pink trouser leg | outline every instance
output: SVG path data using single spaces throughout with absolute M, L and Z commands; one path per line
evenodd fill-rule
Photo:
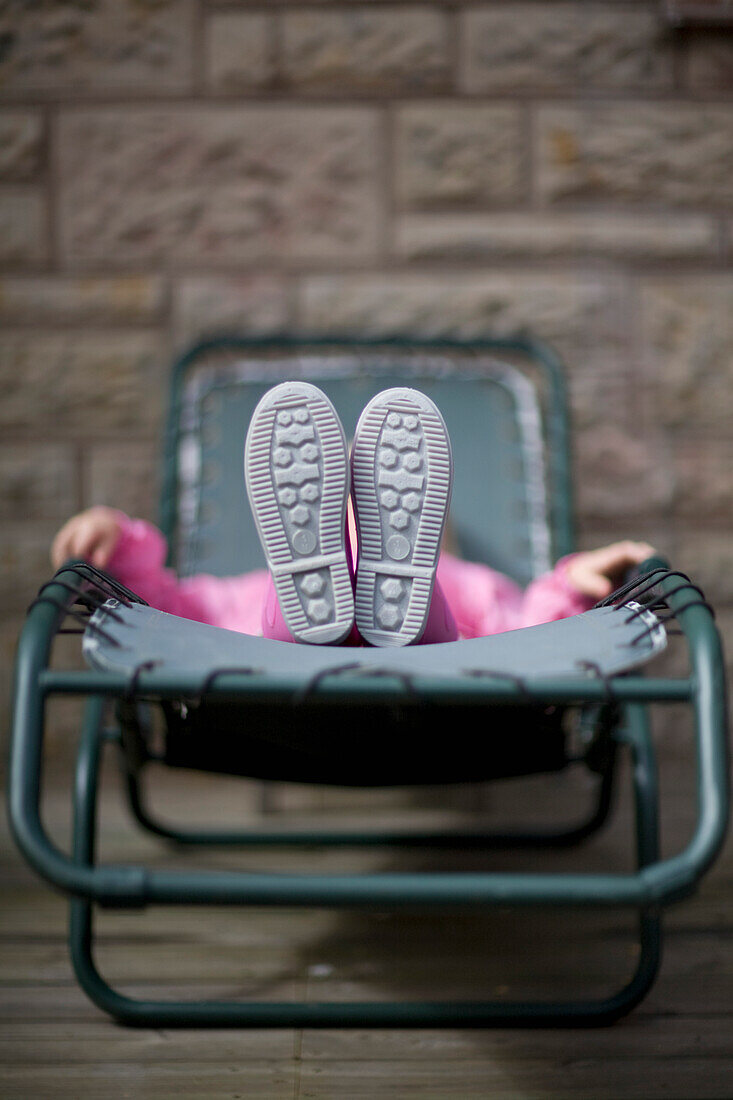
M 294 642 L 294 639 L 286 624 L 280 608 L 274 583 L 271 574 L 268 579 L 268 585 L 262 612 L 262 629 L 263 637 L 272 640 L 288 642 Z M 347 561 L 353 589 L 354 583 L 354 555 L 352 549 L 352 541 L 353 523 L 349 507 L 349 516 L 345 530 L 345 540 Z M 362 642 L 354 624 L 350 633 L 340 644 L 346 646 L 362 645 Z
M 270 575 L 268 581 L 268 586 L 262 612 L 262 629 L 263 637 L 267 639 L 294 643 L 294 639 L 287 627 L 280 608 L 272 576 Z
M 439 582 L 436 579 L 425 629 L 422 636 L 416 644 L 431 644 L 458 640 L 457 625 Z M 262 616 L 262 626 L 263 636 L 268 639 L 289 642 L 294 642 L 293 637 L 287 627 L 279 605 L 273 580 L 270 575 Z M 353 584 L 354 576 L 356 533 L 350 501 L 345 536 L 348 563 Z M 341 644 L 345 646 L 358 646 L 364 644 L 355 625 L 350 634 Z
M 436 580 L 432 596 L 425 629 L 421 637 L 416 644 L 431 644 L 454 641 L 458 639 L 458 629 L 452 612 L 439 582 Z
M 439 583 L 436 581 L 424 634 L 416 644 L 431 644 L 458 640 L 458 632 L 455 620 Z M 270 577 L 262 615 L 262 626 L 263 636 L 268 639 L 289 642 L 294 640 L 286 625 L 280 609 L 273 581 Z M 363 644 L 355 625 L 349 636 L 341 644 L 345 646 L 357 646 Z
M 267 639 L 288 642 L 294 642 L 294 638 L 288 629 L 281 611 L 272 577 L 270 576 L 262 613 L 262 636 Z M 357 646 L 363 644 L 354 624 L 349 635 L 339 644 L 345 646 Z

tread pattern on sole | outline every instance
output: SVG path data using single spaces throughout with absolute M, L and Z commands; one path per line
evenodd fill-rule
M 253 413 L 245 448 L 245 478 L 252 511 L 286 624 L 296 641 L 325 644 L 341 641 L 352 629 L 354 612 L 352 584 L 347 561 L 344 531 L 348 488 L 348 461 L 343 430 L 335 410 L 321 391 L 307 383 L 285 383 L 268 392 Z
M 380 646 L 402 646 L 418 640 L 425 630 L 452 484 L 452 461 L 449 439 L 441 414 L 429 399 L 413 390 L 400 388 L 379 394 L 365 409 L 357 428 L 352 455 L 352 482 L 359 540 L 355 609 L 357 628 L 367 643 Z

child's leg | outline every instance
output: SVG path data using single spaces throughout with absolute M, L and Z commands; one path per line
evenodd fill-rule
M 261 625 L 263 637 L 272 640 L 294 643 L 295 639 L 289 630 L 279 604 L 274 583 L 270 574 L 265 600 L 263 605 Z
M 430 644 L 455 641 L 459 638 L 457 625 L 440 583 L 436 580 L 434 587 L 425 628 L 418 644 Z
M 428 644 L 453 641 L 458 639 L 458 629 L 453 615 L 439 582 L 436 579 L 424 632 L 418 644 Z M 280 608 L 274 583 L 270 578 L 262 613 L 262 630 L 264 638 L 288 642 L 296 641 L 288 628 Z M 353 646 L 363 644 L 355 624 L 343 644 Z M 352 559 L 350 531 L 348 527 L 346 534 L 348 559 L 350 564 Z
M 279 605 L 276 588 L 271 574 L 269 578 L 265 599 L 263 606 L 261 624 L 263 636 L 268 639 L 289 642 L 296 641 L 288 627 Z M 345 546 L 352 590 L 354 585 L 354 554 L 352 548 L 352 529 L 350 521 L 345 530 Z M 361 645 L 362 641 L 353 622 L 351 630 L 341 644 L 355 646 Z
M 413 389 L 397 388 L 380 393 L 366 406 L 357 427 L 352 452 L 352 497 L 355 509 L 358 544 L 355 602 L 356 626 L 366 643 L 379 646 L 400 646 L 421 641 L 453 640 L 457 635 L 453 619 L 435 577 L 452 484 L 452 457 L 448 434 L 441 413 L 430 399 Z
M 245 444 L 245 478 L 252 511 L 273 582 L 262 617 L 265 636 L 311 643 L 339 643 L 351 633 L 354 618 L 353 589 L 345 532 L 347 499 L 349 484 L 346 444 L 342 426 L 332 405 L 321 391 L 306 382 L 287 382 L 273 388 L 261 399 L 252 417 Z

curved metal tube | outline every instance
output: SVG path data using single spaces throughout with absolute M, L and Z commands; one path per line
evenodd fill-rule
M 112 906 L 143 906 L 149 903 L 175 904 L 270 904 L 368 907 L 391 906 L 472 906 L 515 903 L 533 905 L 558 904 L 643 907 L 671 902 L 691 892 L 718 852 L 725 835 L 728 813 L 728 761 L 726 695 L 721 645 L 709 611 L 704 606 L 690 606 L 680 612 L 680 623 L 689 643 L 693 671 L 692 700 L 696 719 L 699 817 L 693 839 L 684 852 L 626 875 L 528 874 L 467 873 L 457 874 L 308 875 L 232 873 L 177 873 L 124 866 L 79 867 L 52 844 L 42 826 L 39 813 L 40 772 L 45 696 L 39 688 L 47 663 L 51 641 L 63 611 L 45 602 L 34 607 L 21 638 L 17 665 L 14 723 L 11 757 L 9 806 L 12 828 L 19 847 L 39 873 L 64 891 Z M 683 607 L 684 592 L 668 593 L 671 609 Z M 631 680 L 619 680 L 619 696 Z M 69 596 L 57 585 L 59 600 Z M 593 698 L 591 682 L 583 689 Z M 492 686 L 487 699 L 498 689 Z

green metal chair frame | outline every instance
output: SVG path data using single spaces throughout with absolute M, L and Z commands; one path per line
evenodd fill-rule
M 10 820 L 20 850 L 40 874 L 71 897 L 70 953 L 79 982 L 94 1002 L 122 1023 L 150 1026 L 413 1026 L 586 1025 L 612 1022 L 639 1002 L 654 981 L 660 958 L 661 907 L 693 893 L 723 843 L 728 819 L 728 773 L 725 676 L 720 641 L 709 606 L 659 559 L 644 567 L 684 634 L 689 648 L 690 673 L 682 679 L 628 674 L 601 681 L 576 672 L 562 678 L 529 677 L 521 684 L 484 678 L 448 685 L 437 679 L 416 679 L 417 702 L 398 681 L 365 679 L 345 673 L 319 682 L 316 700 L 353 717 L 374 705 L 510 707 L 526 712 L 528 699 L 546 706 L 581 708 L 591 720 L 585 763 L 600 775 L 598 799 L 587 821 L 552 833 L 416 832 L 198 831 L 163 827 L 144 805 L 139 776 L 148 761 L 144 704 L 189 702 L 200 687 L 171 671 L 139 667 L 133 678 L 90 670 L 57 670 L 50 667 L 52 641 L 75 605 L 88 603 L 85 593 L 108 584 L 82 563 L 69 563 L 48 584 L 31 607 L 18 649 L 9 789 Z M 626 907 L 638 913 L 640 950 L 635 973 L 614 996 L 601 999 L 545 1002 L 273 1003 L 141 1001 L 120 994 L 100 975 L 94 960 L 94 909 L 213 904 L 350 908 L 542 906 Z M 204 871 L 176 872 L 97 863 L 95 848 L 99 764 L 104 746 L 111 742 L 122 748 L 131 806 L 139 822 L 156 834 L 190 845 L 397 845 L 507 847 L 567 845 L 583 839 L 604 822 L 610 806 L 617 747 L 628 749 L 632 762 L 637 871 L 625 874 L 521 873 L 270 874 Z M 698 818 L 693 838 L 681 853 L 660 859 L 656 766 L 647 710 L 656 702 L 684 706 L 695 720 Z M 47 704 L 55 696 L 82 696 L 87 702 L 76 767 L 72 850 L 65 855 L 48 835 L 40 818 L 41 762 Z M 557 507 L 553 513 L 554 552 L 572 549 L 572 527 L 567 458 L 567 423 L 560 368 L 555 356 L 531 341 L 425 342 L 422 348 L 530 355 L 546 369 L 551 382 L 546 423 L 555 456 L 549 470 Z M 304 341 L 225 341 L 201 345 L 178 366 L 169 432 L 164 524 L 175 545 L 177 517 L 173 508 L 181 388 L 187 365 L 217 347 L 296 348 Z M 225 670 L 206 689 L 212 702 L 292 707 L 294 683 L 264 684 L 235 670 Z M 118 723 L 109 726 L 107 701 L 118 701 Z M 330 345 L 326 339 L 305 342 L 313 350 Z M 399 342 L 378 341 L 380 348 L 404 346 Z

